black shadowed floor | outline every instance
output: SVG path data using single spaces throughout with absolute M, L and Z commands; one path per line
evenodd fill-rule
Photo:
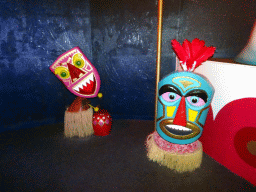
M 85 139 L 73 138 L 72 139 L 64 138 L 62 124 L 6 132 L 0 134 L 1 157 L 0 166 L 0 181 L 1 191 L 66 191 L 70 192 L 113 191 L 134 191 L 138 192 L 143 191 L 179 192 L 188 191 L 216 192 L 217 191 L 225 192 L 242 191 L 256 191 L 256 187 L 240 177 L 234 174 L 204 153 L 201 167 L 193 172 L 180 174 L 166 168 L 148 160 L 146 154 L 145 142 L 147 135 L 154 131 L 154 121 L 126 120 L 117 120 L 113 123 L 111 135 L 102 137 L 93 136 Z

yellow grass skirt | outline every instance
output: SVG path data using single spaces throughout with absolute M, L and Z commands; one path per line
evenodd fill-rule
M 178 172 L 183 172 L 192 171 L 200 167 L 202 161 L 203 151 L 202 144 L 203 143 L 199 142 L 199 148 L 195 151 L 191 153 L 187 153 L 183 154 L 166 151 L 158 147 L 154 140 L 153 133 L 148 136 L 147 141 L 147 148 L 148 150 L 147 155 L 149 159 L 160 164 L 161 165 L 167 166 L 169 168 Z
M 72 137 L 76 136 L 80 137 L 84 137 L 93 135 L 94 133 L 92 122 L 93 114 L 93 110 L 90 106 L 90 108 L 84 111 L 74 112 L 70 112 L 66 110 L 64 118 L 64 135 L 67 137 Z

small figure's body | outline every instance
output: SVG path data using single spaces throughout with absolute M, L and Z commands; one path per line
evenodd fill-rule
M 94 134 L 98 136 L 104 136 L 109 135 L 110 131 L 111 131 L 112 119 L 109 113 L 105 110 L 99 110 L 98 112 L 94 113 L 93 118 L 93 124 Z

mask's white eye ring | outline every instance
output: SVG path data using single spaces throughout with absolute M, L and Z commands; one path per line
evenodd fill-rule
M 188 96 L 190 97 L 186 97 L 186 98 L 189 103 L 190 104 L 197 107 L 201 107 L 201 106 L 205 105 L 205 101 L 201 98 L 196 96 Z
M 164 99 L 163 100 L 169 103 L 172 102 L 174 102 L 181 98 L 181 96 L 173 92 L 166 92 L 160 96 Z

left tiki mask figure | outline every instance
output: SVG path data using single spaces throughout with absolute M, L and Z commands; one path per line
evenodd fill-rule
M 100 77 L 96 69 L 87 58 L 79 48 L 80 47 L 76 47 L 60 55 L 55 62 L 50 66 L 50 70 L 56 75 L 58 79 L 62 81 L 62 82 L 70 92 L 77 96 L 81 97 L 90 98 L 97 97 L 100 87 Z

